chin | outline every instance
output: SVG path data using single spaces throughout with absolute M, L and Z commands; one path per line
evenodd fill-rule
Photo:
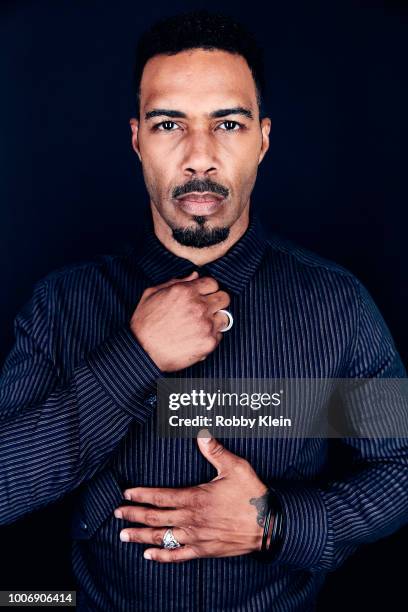
M 192 225 L 172 227 L 172 233 L 173 237 L 180 245 L 196 248 L 203 248 L 212 246 L 223 242 L 229 237 L 230 228 L 225 226 L 210 227 L 206 225 L 206 217 L 198 216 L 200 217 L 194 216 L 197 225 L 191 226 Z

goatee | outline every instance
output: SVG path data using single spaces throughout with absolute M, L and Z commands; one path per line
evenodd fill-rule
M 189 227 L 185 228 L 174 228 L 172 231 L 173 238 L 182 245 L 197 248 L 202 248 L 214 245 L 224 241 L 228 238 L 230 230 L 229 227 L 215 227 L 209 228 L 205 226 L 206 218 L 205 216 L 193 216 L 194 219 L 198 225 L 197 229 Z

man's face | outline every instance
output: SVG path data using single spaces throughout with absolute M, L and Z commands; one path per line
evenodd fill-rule
M 252 74 L 244 58 L 224 51 L 195 49 L 169 56 L 161 55 L 151 58 L 145 66 L 141 82 L 140 103 L 140 120 L 131 119 L 133 146 L 141 161 L 146 185 L 154 210 L 171 229 L 175 239 L 182 244 L 195 247 L 208 246 L 225 240 L 229 234 L 229 229 L 249 205 L 249 200 L 256 178 L 258 165 L 268 149 L 270 120 L 265 118 L 260 125 L 255 85 Z

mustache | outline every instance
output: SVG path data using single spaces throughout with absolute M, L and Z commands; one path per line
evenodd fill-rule
M 173 199 L 189 193 L 194 192 L 212 192 L 219 195 L 223 196 L 225 199 L 229 194 L 229 190 L 222 185 L 209 179 L 202 180 L 194 179 L 183 185 L 175 187 L 172 193 Z

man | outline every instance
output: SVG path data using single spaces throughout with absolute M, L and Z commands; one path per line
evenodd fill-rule
M 404 439 L 228 439 L 222 443 L 206 433 L 197 440 L 157 437 L 156 380 L 161 377 L 232 378 L 322 378 L 405 377 L 406 373 L 384 321 L 364 287 L 350 272 L 278 237 L 265 235 L 250 200 L 259 165 L 268 150 L 271 120 L 261 115 L 263 84 L 261 57 L 252 38 L 239 26 L 223 16 L 200 12 L 160 21 L 140 40 L 136 73 L 139 113 L 131 122 L 133 147 L 142 165 L 151 208 L 151 224 L 146 227 L 144 241 L 124 255 L 107 256 L 53 272 L 36 284 L 33 296 L 15 319 L 16 343 L 4 363 L 0 391 L 2 426 L 0 432 L 0 517 L 4 525 L 78 488 L 78 504 L 72 524 L 74 572 L 80 589 L 80 610 L 282 610 L 311 610 L 327 572 L 335 569 L 361 544 L 392 533 L 407 520 L 407 447 Z M 269 531 L 270 554 L 261 554 L 269 486 L 273 487 L 278 505 L 270 523 L 282 518 L 283 533 L 275 548 Z M 329 452 L 341 468 L 333 473 Z

